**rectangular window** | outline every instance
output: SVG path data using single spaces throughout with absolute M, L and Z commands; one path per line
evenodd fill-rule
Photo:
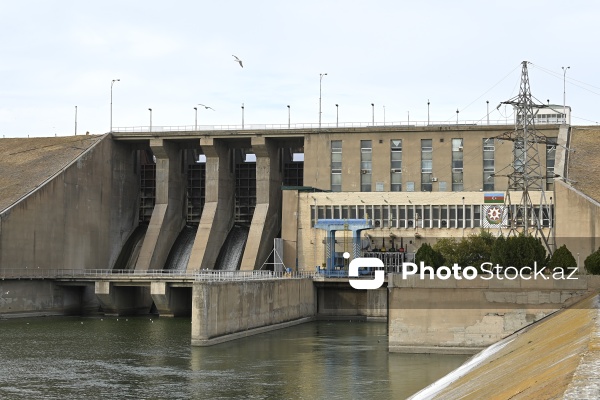
M 424 207 L 423 205 L 423 222 L 422 226 L 425 228 L 430 228 L 432 227 L 431 222 L 431 209 L 429 205 L 425 205 Z
M 349 211 L 348 206 L 342 206 L 342 219 L 348 219 L 349 217 Z
M 495 190 L 494 178 L 495 168 L 495 146 L 493 138 L 483 138 L 483 185 L 482 189 L 485 191 L 491 191 Z
M 468 206 L 465 206 L 465 225 L 463 225 L 467 228 L 471 228 L 472 226 L 472 209 L 470 205 L 466 205 Z
M 361 140 L 361 192 L 368 192 L 372 191 L 372 140 Z
M 406 207 L 405 205 L 401 205 L 400 207 L 399 205 L 399 227 L 401 228 L 405 228 L 407 227 L 406 218 Z
M 449 227 L 454 228 L 456 228 L 457 227 L 456 222 L 457 215 L 456 210 L 456 205 L 449 205 Z
M 395 140 L 391 140 L 391 152 L 390 156 L 391 162 L 391 182 L 390 191 L 402 191 L 402 140 L 397 139 Z
M 432 163 L 432 139 L 421 139 L 421 191 L 432 191 Z
M 436 206 L 432 206 L 432 218 L 433 222 L 432 226 L 433 228 L 437 228 L 441 227 L 440 218 L 440 206 L 438 205 L 434 205 Z
M 452 141 L 452 191 L 463 191 L 464 186 L 463 185 L 463 138 L 453 138 Z
M 448 212 L 447 207 L 446 205 L 442 205 L 441 208 L 441 227 L 445 228 L 448 227 Z
M 480 227 L 481 225 L 481 206 L 479 205 L 474 205 L 473 208 L 473 227 Z
M 331 192 L 341 192 L 342 186 L 342 140 L 332 140 L 331 143 Z

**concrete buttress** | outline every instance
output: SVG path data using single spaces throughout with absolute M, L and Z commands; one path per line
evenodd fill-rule
M 231 153 L 229 148 L 217 139 L 203 137 L 199 140 L 206 159 L 205 203 L 187 267 L 188 272 L 200 269 L 213 269 L 221 248 L 233 223 L 234 215 L 234 175 L 231 167 Z
M 174 242 L 185 224 L 184 206 L 185 202 L 185 178 L 181 170 L 182 160 L 182 152 L 179 146 L 164 139 L 152 139 L 149 144 L 156 158 L 156 201 L 148 228 L 135 269 L 140 270 L 146 270 L 163 269 L 169 253 Z
M 273 248 L 273 239 L 277 236 L 280 225 L 279 217 L 281 213 L 281 196 L 282 174 L 280 168 L 281 162 L 279 149 L 275 142 L 267 138 L 261 137 L 252 137 L 252 148 L 256 156 L 256 204 L 246 245 L 244 252 L 240 269 L 245 270 L 259 269 L 266 260 Z

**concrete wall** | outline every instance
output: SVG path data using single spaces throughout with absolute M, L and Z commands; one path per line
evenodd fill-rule
M 106 136 L 51 180 L 2 215 L 0 233 L 0 269 L 106 269 L 111 268 L 129 235 L 137 225 L 137 206 L 139 186 L 135 163 L 134 151 L 126 144 L 112 141 L 110 136 Z
M 324 318 L 363 317 L 368 320 L 387 320 L 388 292 L 387 288 L 381 288 L 377 290 L 357 290 L 345 283 L 343 284 L 317 284 L 317 314 L 319 318 Z
M 286 323 L 303 320 L 314 316 L 316 307 L 314 286 L 311 279 L 287 279 L 249 281 L 241 282 L 206 282 L 194 284 L 192 298 L 192 345 L 209 345 L 236 338 L 236 334 L 247 335 L 261 332 L 260 328 L 279 327 Z
M 555 181 L 555 197 L 556 201 L 555 218 L 555 233 L 557 248 L 564 244 L 571 252 L 575 258 L 579 260 L 580 271 L 584 271 L 584 261 L 586 257 L 600 247 L 600 203 L 577 190 L 561 180 Z
M 94 294 L 94 289 L 93 285 L 66 286 L 49 280 L 0 280 L 0 317 L 12 317 L 56 315 L 77 315 L 98 313 L 100 305 Z
M 578 276 L 576 280 L 528 280 L 519 278 L 514 280 L 498 279 L 484 280 L 479 277 L 474 280 L 457 280 L 453 278 L 446 280 L 420 280 L 418 276 L 409 277 L 404 281 L 400 275 L 388 275 L 389 283 L 389 350 L 396 352 L 421 353 L 450 353 L 455 354 L 474 353 L 559 309 L 574 303 L 598 288 L 598 280 L 594 277 Z
M 298 227 L 299 211 L 298 207 L 299 201 L 298 190 L 284 190 L 282 194 L 282 221 L 286 222 L 281 224 L 281 237 L 283 241 L 283 262 L 287 268 L 291 268 L 296 271 L 298 268 L 297 243 L 299 234 Z
M 570 308 L 563 310 L 512 335 L 485 350 L 468 361 L 462 366 L 416 394 L 415 399 L 582 399 L 598 398 L 597 365 L 600 358 L 600 353 L 597 343 L 600 328 L 598 318 L 598 296 L 591 296 Z

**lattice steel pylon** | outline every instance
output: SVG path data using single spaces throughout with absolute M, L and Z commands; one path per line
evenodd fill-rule
M 507 101 L 500 103 L 514 106 L 515 112 L 515 129 L 494 138 L 498 140 L 505 140 L 514 142 L 513 153 L 513 171 L 507 175 L 508 179 L 508 185 L 504 201 L 504 212 L 508 214 L 508 236 L 521 234 L 540 238 L 550 256 L 553 252 L 552 233 L 552 210 L 546 199 L 545 188 L 546 176 L 541 172 L 546 170 L 541 165 L 539 146 L 549 144 L 548 138 L 535 130 L 535 122 L 534 105 L 530 89 L 527 66 L 528 62 L 523 60 L 519 95 Z M 513 207 L 511 201 L 511 192 L 522 192 L 521 202 Z M 540 206 L 534 206 L 529 191 L 540 191 Z M 543 220 L 548 220 L 548 235 L 543 231 Z M 535 105 L 536 110 L 544 108 L 543 104 Z

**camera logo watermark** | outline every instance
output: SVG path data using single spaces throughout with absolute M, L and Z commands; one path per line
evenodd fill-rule
M 369 279 L 367 280 L 363 279 L 359 280 L 355 279 L 349 279 L 349 282 L 352 287 L 356 289 L 379 289 L 384 284 L 384 266 L 383 261 L 377 258 L 370 258 L 356 258 L 351 261 L 349 265 L 349 277 L 359 277 L 359 268 L 377 268 L 374 272 L 374 279 Z M 348 259 L 350 255 L 347 251 L 344 254 L 344 258 Z

